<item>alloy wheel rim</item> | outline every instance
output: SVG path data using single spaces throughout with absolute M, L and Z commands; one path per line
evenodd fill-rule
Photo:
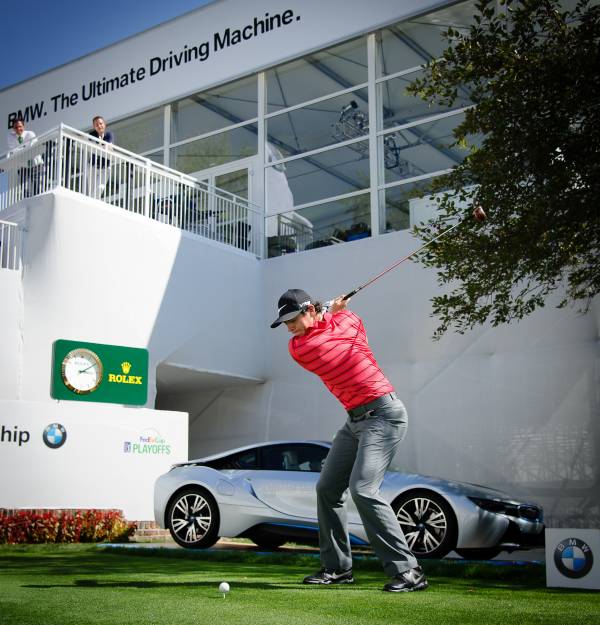
M 419 497 L 408 500 L 400 507 L 396 515 L 410 549 L 414 554 L 428 554 L 434 552 L 442 543 L 448 531 L 448 522 L 445 514 L 438 504 L 426 497 Z
M 191 544 L 196 543 L 206 536 L 212 525 L 212 515 L 210 507 L 207 501 L 202 495 L 195 493 L 190 493 L 179 498 L 173 507 L 171 514 L 171 526 L 174 532 L 181 541 Z

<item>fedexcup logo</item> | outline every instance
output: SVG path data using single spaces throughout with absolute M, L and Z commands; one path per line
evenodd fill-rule
M 559 543 L 556 547 L 554 553 L 554 561 L 557 568 L 564 576 L 575 579 L 583 577 L 590 571 L 593 565 L 593 555 L 591 549 L 587 543 L 577 538 L 567 538 Z
M 66 442 L 67 434 L 65 427 L 61 424 L 57 423 L 51 423 L 43 430 L 43 440 L 46 445 L 47 446 L 52 449 L 56 449 L 62 446 Z
M 171 455 L 171 447 L 163 437 L 155 430 L 147 430 L 139 436 L 137 440 L 129 441 L 124 441 L 123 446 L 123 452 L 141 455 Z

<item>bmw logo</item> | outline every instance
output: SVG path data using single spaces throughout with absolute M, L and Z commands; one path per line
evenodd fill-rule
M 592 551 L 588 544 L 577 538 L 567 538 L 559 543 L 556 547 L 554 553 L 554 561 L 557 568 L 564 576 L 575 579 L 583 577 L 590 571 L 593 565 L 593 556 Z
M 62 424 L 56 423 L 52 423 L 45 428 L 43 434 L 43 441 L 49 448 L 54 449 L 60 448 L 66 441 L 67 437 L 67 433 L 65 428 Z

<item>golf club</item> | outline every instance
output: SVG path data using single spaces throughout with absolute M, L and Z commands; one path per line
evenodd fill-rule
M 347 300 L 380 278 L 384 275 L 427 247 L 447 234 L 462 223 L 460 220 L 459 222 L 443 231 L 443 232 L 420 247 L 399 260 L 365 283 L 361 285 L 342 297 L 342 301 Z M 472 213 L 472 217 L 479 222 L 483 222 L 486 218 L 486 214 L 481 206 L 477 206 Z M 332 302 L 327 302 L 325 305 L 329 307 Z

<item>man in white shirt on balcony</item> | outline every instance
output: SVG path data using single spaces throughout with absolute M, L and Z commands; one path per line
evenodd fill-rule
M 20 151 L 32 145 L 36 140 L 35 132 L 25 129 L 25 124 L 23 119 L 18 119 L 13 122 L 12 128 L 9 131 L 7 137 L 8 156 L 13 157 Z M 21 162 L 25 166 L 12 169 L 18 176 L 19 184 L 25 198 L 37 192 L 36 186 L 38 172 L 34 168 L 31 162 L 26 159 Z
M 9 152 L 12 154 L 15 150 L 22 149 L 28 145 L 36 136 L 34 132 L 29 130 L 25 130 L 25 123 L 21 118 L 14 121 L 12 128 L 9 131 L 7 137 L 7 144 Z

